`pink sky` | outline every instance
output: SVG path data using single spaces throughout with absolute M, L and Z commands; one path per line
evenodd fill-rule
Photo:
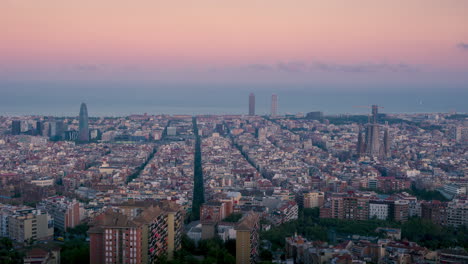
M 0 77 L 14 75 L 33 78 L 39 75 L 53 79 L 64 72 L 68 79 L 88 75 L 93 77 L 112 78 L 117 72 L 126 71 L 133 76 L 169 71 L 174 78 L 188 71 L 195 75 L 202 72 L 207 75 L 214 69 L 226 73 L 258 74 L 258 68 L 252 71 L 251 65 L 267 66 L 263 71 L 282 69 L 280 63 L 298 63 L 304 65 L 292 71 L 320 71 L 317 62 L 329 65 L 329 71 L 353 71 L 353 66 L 364 67 L 364 72 L 390 71 L 402 63 L 417 71 L 438 72 L 445 75 L 468 72 L 468 44 L 468 18 L 468 0 L 357 0 L 353 1 L 333 0 L 232 0 L 139 0 L 135 1 L 123 0 L 1 0 L 0 5 Z

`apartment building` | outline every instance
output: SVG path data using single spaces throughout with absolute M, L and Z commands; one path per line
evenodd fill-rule
M 256 263 L 257 261 L 259 242 L 259 223 L 260 217 L 255 213 L 250 213 L 241 219 L 235 229 L 236 231 L 236 264 L 243 264 Z
M 17 211 L 7 217 L 8 233 L 8 237 L 13 240 L 20 243 L 26 243 L 31 241 L 40 240 L 45 240 L 49 239 L 53 237 L 53 220 L 51 216 L 44 211 L 33 209 L 27 210 Z
M 324 202 L 324 196 L 325 198 L 324 192 L 310 192 L 308 193 L 304 193 L 303 204 L 305 209 L 306 208 L 314 208 L 323 206 Z
M 68 228 L 73 228 L 81 223 L 80 218 L 80 205 L 78 201 L 65 198 L 64 196 L 55 196 L 43 200 L 38 206 L 38 208 L 47 212 L 53 217 L 54 221 L 54 227 L 59 230 L 63 231 L 67 231 Z
M 163 203 L 157 206 L 150 205 L 135 216 L 129 215 L 119 210 L 118 206 L 108 209 L 103 213 L 95 218 L 89 231 L 90 239 L 90 263 L 157 263 L 161 256 L 165 255 L 171 260 L 175 251 L 181 248 L 181 243 L 183 224 L 183 217 L 181 208 L 177 205 L 173 203 Z M 128 204 L 124 205 L 126 213 L 135 211 L 129 209 Z

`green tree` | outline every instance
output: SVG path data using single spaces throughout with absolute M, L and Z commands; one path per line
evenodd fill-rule
M 3 237 L 1 238 L 0 239 L 0 263 L 5 264 L 18 264 L 23 263 L 23 254 L 17 251 L 13 248 L 13 244 L 11 240 L 9 238 Z
M 61 250 L 61 259 L 62 263 L 77 264 L 84 264 L 89 263 L 90 259 L 89 250 L 89 244 L 82 240 L 72 240 L 64 243 Z

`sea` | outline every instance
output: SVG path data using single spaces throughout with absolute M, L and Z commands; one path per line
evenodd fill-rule
M 322 111 L 326 115 L 349 114 L 367 114 L 371 111 L 367 107 L 374 104 L 381 106 L 380 112 L 387 113 L 442 113 L 453 112 L 464 113 L 468 112 L 468 87 L 395 87 L 387 86 L 367 87 L 312 85 L 260 84 L 205 84 L 148 83 L 130 82 L 120 83 L 104 82 L 100 83 L 92 82 L 2 82 L 0 86 L 0 115 L 7 116 L 39 115 L 60 116 L 77 116 L 82 102 L 87 104 L 89 115 L 94 117 L 109 116 L 124 116 L 134 114 L 187 114 L 191 115 L 206 114 L 247 114 L 249 93 L 254 92 L 256 100 L 256 115 L 270 114 L 272 94 L 278 94 L 278 114 L 292 114 Z

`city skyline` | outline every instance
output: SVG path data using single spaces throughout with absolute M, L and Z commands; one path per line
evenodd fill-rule
M 236 1 L 112 0 L 0 0 L 0 263 L 134 264 L 279 264 L 334 263 L 339 264 L 468 263 L 468 0 L 315 0 L 240 0 Z
M 209 252 L 201 255 L 208 258 L 212 255 L 223 256 L 223 260 L 214 263 L 241 264 L 285 258 L 291 262 L 295 259 L 320 259 L 325 262 L 342 258 L 387 263 L 410 256 L 429 260 L 466 258 L 466 250 L 453 251 L 452 247 L 465 245 L 468 199 L 465 173 L 467 164 L 465 149 L 468 139 L 467 114 L 445 113 L 411 114 L 389 114 L 378 105 L 362 106 L 369 115 L 325 115 L 320 111 L 313 111 L 304 116 L 283 114 L 275 109 L 269 115 L 166 115 L 140 114 L 109 118 L 87 118 L 87 104 L 93 109 L 98 105 L 81 103 L 80 114 L 65 118 L 37 115 L 26 117 L 0 116 L 0 234 L 2 240 L 13 244 L 7 254 L 18 259 L 56 259 L 59 253 L 62 263 L 72 263 L 74 258 L 80 258 L 82 263 L 155 263 L 183 259 L 182 263 L 198 263 L 196 257 L 205 244 L 213 244 Z M 79 131 L 91 126 L 89 143 L 79 139 Z M 269 94 L 263 98 L 276 104 L 276 96 Z M 25 257 L 14 254 L 20 250 L 25 250 Z M 272 249 L 262 247 L 266 240 Z M 71 238 L 63 233 L 80 234 Z M 326 252 L 341 252 L 339 257 Z M 362 249 L 369 250 L 370 254 L 361 254 Z M 247 100 L 245 92 L 242 97 L 244 104 Z M 310 233 L 310 226 L 319 231 Z M 389 237 L 380 239 L 384 232 Z
M 281 109 L 277 114 L 285 115 L 302 114 L 319 110 L 327 115 L 367 115 L 364 105 L 370 107 L 374 104 L 384 105 L 388 114 L 410 113 L 428 114 L 433 113 L 449 113 L 453 112 L 464 113 L 468 112 L 463 97 L 458 97 L 454 94 L 450 95 L 456 101 L 448 102 L 439 98 L 447 95 L 435 94 L 424 95 L 413 94 L 414 98 L 410 98 L 399 92 L 386 94 L 362 92 L 337 98 L 334 91 L 319 93 L 310 93 L 298 91 L 282 92 Z M 278 112 L 278 93 L 270 93 L 266 91 L 257 92 L 258 96 L 254 93 L 248 93 L 248 100 L 242 100 L 243 95 L 235 92 L 229 96 L 223 97 L 216 96 L 216 100 L 208 100 L 204 96 L 193 93 L 188 101 L 178 96 L 180 92 L 176 91 L 167 100 L 164 96 L 159 98 L 163 104 L 159 104 L 153 100 L 143 102 L 127 100 L 103 103 L 97 98 L 87 98 L 93 105 L 93 117 L 114 116 L 122 116 L 147 113 L 155 115 L 160 114 L 211 115 L 227 115 L 231 114 L 242 115 L 250 115 L 251 111 L 259 115 L 272 115 L 274 107 Z M 72 101 L 50 101 L 51 97 L 46 101 L 36 100 L 32 102 L 40 104 L 11 104 L 7 100 L 5 104 L 0 104 L 0 110 L 6 116 L 31 116 L 38 115 L 64 117 L 76 116 L 76 112 L 69 105 L 77 101 L 76 97 L 84 97 L 81 95 L 70 93 Z M 85 103 L 81 103 L 80 112 L 84 111 L 83 106 L 87 108 Z M 215 103 L 209 106 L 203 106 L 205 102 Z M 311 104 L 309 98 L 319 103 Z M 111 99 L 110 95 L 105 95 L 105 99 Z M 203 98 L 200 102 L 192 99 Z M 14 112 L 13 110 L 21 109 L 21 112 Z M 181 105 L 183 101 L 188 105 Z M 43 109 L 49 109 L 46 113 Z M 437 103 L 441 106 L 436 107 Z

